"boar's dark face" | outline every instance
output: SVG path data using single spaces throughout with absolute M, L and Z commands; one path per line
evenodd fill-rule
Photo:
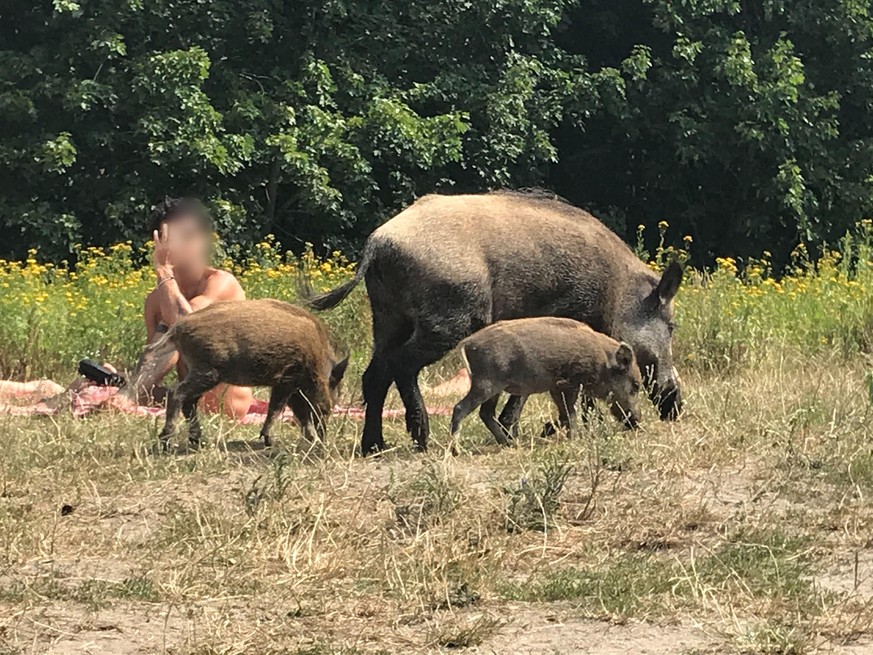
M 676 261 L 667 267 L 654 289 L 648 287 L 641 289 L 636 300 L 627 309 L 619 329 L 621 338 L 632 346 L 651 399 L 658 409 L 662 420 L 674 420 L 680 415 L 682 404 L 679 377 L 673 362 L 672 343 L 674 326 L 673 317 L 673 302 L 681 283 L 683 272 L 680 265 Z

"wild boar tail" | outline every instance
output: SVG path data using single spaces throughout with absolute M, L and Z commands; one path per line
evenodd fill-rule
M 145 347 L 136 366 L 122 392 L 133 400 L 137 399 L 141 390 L 150 391 L 162 379 L 170 367 L 170 362 L 177 349 L 173 339 L 174 333 L 174 328 L 170 328 L 168 332 L 155 341 Z
M 472 373 L 469 361 L 466 350 L 467 346 L 466 343 L 462 343 L 460 348 L 460 352 L 462 359 L 463 363 L 468 374 L 472 375 Z
M 297 292 L 309 308 L 315 311 L 323 311 L 332 309 L 341 303 L 354 289 L 362 280 L 371 262 L 373 249 L 372 242 L 368 241 L 361 258 L 354 277 L 343 284 L 323 294 L 315 295 L 310 283 L 307 279 L 301 277 Z
M 354 278 L 330 291 L 310 298 L 306 298 L 306 303 L 309 308 L 316 311 L 322 311 L 332 309 L 338 305 L 350 294 L 360 281 L 361 277 L 357 272 Z

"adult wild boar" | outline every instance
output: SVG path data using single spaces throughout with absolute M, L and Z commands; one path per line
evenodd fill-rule
M 417 379 L 421 369 L 444 356 L 467 336 L 496 321 L 537 316 L 570 317 L 631 346 L 663 419 L 676 418 L 681 408 L 678 376 L 672 362 L 673 301 L 682 280 L 681 266 L 672 263 L 659 278 L 616 235 L 585 211 L 538 193 L 498 192 L 481 195 L 425 196 L 377 229 L 367 240 L 355 278 L 333 290 L 310 300 L 310 307 L 321 311 L 338 305 L 364 278 L 372 307 L 374 343 L 372 359 L 362 378 L 366 417 L 361 446 L 364 455 L 383 448 L 382 409 L 390 383 L 395 382 L 406 409 L 406 426 L 419 449 L 425 449 L 430 428 Z M 513 396 L 500 422 L 515 420 L 522 399 Z
M 326 326 L 323 321 L 306 310 L 277 300 L 263 299 L 215 303 L 182 318 L 160 339 L 146 348 L 134 378 L 133 386 L 141 385 L 155 371 L 165 371 L 176 351 L 185 364 L 186 376 L 170 391 L 165 425 L 159 438 L 164 449 L 170 437 L 175 433 L 181 412 L 188 421 L 190 442 L 199 443 L 201 431 L 197 414 L 197 404 L 202 395 L 220 383 L 248 386 L 270 386 L 271 390 L 267 416 L 261 432 L 266 447 L 271 445 L 271 428 L 276 416 L 289 404 L 306 437 L 324 439 L 326 420 L 337 400 L 349 358 L 339 361 Z

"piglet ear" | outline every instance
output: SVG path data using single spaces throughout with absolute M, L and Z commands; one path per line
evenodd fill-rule
M 657 287 L 657 295 L 661 303 L 666 305 L 675 297 L 680 287 L 683 276 L 683 270 L 681 265 L 674 260 L 666 269 L 662 275 Z
M 337 386 L 342 380 L 346 372 L 349 361 L 349 356 L 346 356 L 343 360 L 333 366 L 330 377 L 330 386 L 333 387 Z
M 630 370 L 634 362 L 634 354 L 632 348 L 627 343 L 621 342 L 613 356 L 614 360 L 614 364 L 613 365 L 616 370 L 625 372 Z

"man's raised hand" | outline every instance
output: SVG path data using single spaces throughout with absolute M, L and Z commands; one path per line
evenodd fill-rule
M 167 223 L 162 223 L 159 230 L 153 232 L 154 247 L 153 262 L 155 270 L 160 274 L 165 273 L 172 276 L 172 267 L 170 241 L 169 226 Z

